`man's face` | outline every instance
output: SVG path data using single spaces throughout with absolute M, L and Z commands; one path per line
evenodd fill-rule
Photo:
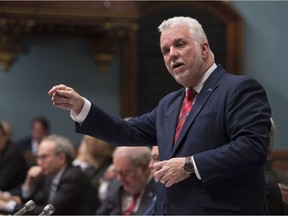
M 125 157 L 118 157 L 113 159 L 114 169 L 116 176 L 117 174 L 117 179 L 121 182 L 125 190 L 129 192 L 131 194 L 135 194 L 139 192 L 145 187 L 147 179 L 142 177 L 144 176 L 143 175 L 144 169 L 150 168 L 148 167 L 138 166 L 138 167 L 134 164 L 133 164 L 129 158 Z
M 196 85 L 199 80 L 202 76 L 201 67 L 203 63 L 201 52 L 201 45 L 195 44 L 195 43 L 189 31 L 188 26 L 176 26 L 168 29 L 162 32 L 160 39 L 160 45 L 166 67 L 167 69 L 177 82 L 184 86 L 188 87 L 192 87 Z
M 38 141 L 41 142 L 42 139 L 47 135 L 47 131 L 46 130 L 41 123 L 42 122 L 35 121 L 32 126 L 32 137 Z
M 55 144 L 53 141 L 49 140 L 45 140 L 40 143 L 37 156 L 37 162 L 39 166 L 41 166 L 44 175 L 55 176 L 62 167 L 64 166 L 65 162 L 63 153 L 57 154 L 55 154 Z

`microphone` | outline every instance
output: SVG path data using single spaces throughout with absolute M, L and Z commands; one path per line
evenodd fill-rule
M 36 207 L 36 205 L 33 200 L 29 200 L 29 201 L 25 203 L 24 207 L 22 208 L 17 212 L 12 216 L 22 215 L 28 211 L 30 211 Z
M 52 214 L 55 210 L 56 209 L 52 206 L 54 205 L 49 204 L 47 205 L 43 208 L 43 211 L 38 215 L 41 216 L 48 216 Z

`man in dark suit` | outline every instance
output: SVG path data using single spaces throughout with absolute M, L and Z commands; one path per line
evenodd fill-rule
M 27 170 L 27 166 L 24 158 L 21 152 L 11 141 L 9 135 L 10 131 L 6 130 L 5 127 L 9 123 L 2 121 L 0 123 L 0 191 L 11 192 L 9 193 L 17 194 L 20 189 L 21 184 L 24 182 L 26 175 Z
M 102 201 L 102 204 L 96 214 L 103 215 L 142 215 L 153 202 L 156 191 L 156 183 L 153 176 L 151 174 L 151 170 L 149 166 L 151 156 L 150 155 L 150 149 L 147 147 L 117 147 L 113 155 L 113 159 L 114 171 L 117 178 L 113 179 L 109 186 L 106 199 Z
M 31 135 L 22 139 L 16 143 L 20 150 L 21 150 L 24 157 L 30 169 L 31 165 L 32 166 L 37 164 L 36 159 L 39 144 L 40 144 L 43 139 L 49 135 L 50 125 L 49 121 L 44 117 L 35 117 L 31 122 Z
M 51 135 L 44 139 L 39 146 L 37 162 L 39 166 L 32 166 L 29 170 L 24 184 L 22 188 L 22 199 L 24 203 L 29 200 L 33 200 L 36 204 L 36 208 L 29 212 L 30 215 L 36 215 L 41 213 L 45 205 L 50 204 L 54 205 L 55 211 L 53 214 L 58 215 L 82 215 L 95 214 L 96 211 L 99 204 L 97 193 L 93 187 L 92 184 L 79 167 L 75 167 L 71 165 L 74 155 L 74 148 L 68 139 L 57 135 Z M 17 204 L 12 201 L 4 203 L 0 201 L 0 209 L 5 210 L 9 213 L 14 213 L 23 208 L 24 204 Z
M 156 197 L 156 214 L 265 214 L 265 187 L 264 166 L 266 159 L 269 140 L 271 110 L 264 88 L 253 78 L 229 74 L 219 65 L 215 64 L 214 55 L 210 48 L 204 31 L 197 20 L 187 17 L 174 17 L 163 22 L 158 28 L 161 34 L 160 39 L 160 46 L 167 69 L 177 82 L 181 84 L 184 88 L 169 94 L 162 99 L 153 111 L 136 118 L 132 119 L 127 122 L 105 112 L 80 95 L 73 89 L 64 85 L 55 86 L 48 92 L 52 97 L 53 106 L 64 109 L 71 110 L 71 116 L 76 122 L 76 128 L 77 132 L 88 134 L 116 145 L 158 145 L 160 162 L 153 164 L 156 171 L 154 175 L 159 181 Z M 177 127 L 185 121 L 183 128 Z M 175 134 L 180 131 L 179 136 L 175 138 Z

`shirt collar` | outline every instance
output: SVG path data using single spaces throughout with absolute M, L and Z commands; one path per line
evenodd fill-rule
M 193 87 L 194 90 L 198 93 L 200 92 L 205 82 L 211 74 L 217 67 L 216 63 L 214 63 L 201 78 L 198 84 Z
M 64 167 L 60 169 L 56 175 L 52 180 L 52 182 L 53 184 L 58 185 L 63 174 L 63 173 L 65 170 L 67 166 L 64 166 Z

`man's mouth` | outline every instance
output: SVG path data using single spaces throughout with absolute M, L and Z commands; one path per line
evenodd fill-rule
M 173 65 L 172 63 L 172 68 L 173 70 L 178 68 L 183 65 L 185 64 L 182 63 L 174 63 Z

